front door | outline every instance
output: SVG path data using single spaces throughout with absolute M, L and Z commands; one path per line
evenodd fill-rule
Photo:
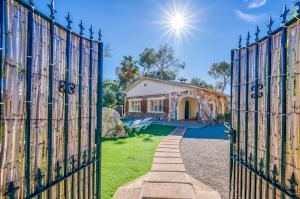
M 185 103 L 185 120 L 189 119 L 189 103 L 187 100 Z

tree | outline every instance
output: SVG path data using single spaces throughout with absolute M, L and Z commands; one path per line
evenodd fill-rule
M 214 63 L 210 68 L 208 72 L 208 74 L 217 80 L 218 80 L 216 83 L 216 88 L 222 92 L 224 92 L 224 91 L 229 83 L 230 79 L 230 66 L 227 62 L 223 61 L 219 63 Z
M 119 79 L 119 83 L 121 88 L 123 89 L 127 87 L 135 81 L 139 76 L 139 69 L 137 65 L 136 61 L 134 61 L 132 56 L 124 56 L 123 59 L 120 64 L 121 66 L 119 74 L 118 73 Z
M 103 92 L 103 106 L 106 107 L 111 108 L 115 107 L 117 102 L 115 94 L 112 90 L 106 89 L 104 89 Z
M 203 88 L 209 88 L 213 89 L 213 85 L 211 84 L 210 84 L 204 80 L 201 79 L 197 77 L 193 77 L 195 78 L 192 78 L 190 83 L 195 86 L 197 86 Z
M 119 82 L 116 80 L 111 81 L 109 80 L 105 80 L 103 83 L 103 106 L 106 107 L 113 108 L 117 105 L 123 105 L 124 101 L 124 96 L 121 90 Z
M 173 80 L 175 79 L 178 72 L 178 70 L 186 68 L 185 67 L 185 63 L 180 63 L 180 61 L 179 60 L 175 58 L 175 54 L 173 48 L 168 46 L 169 45 L 165 45 L 159 47 L 158 51 L 156 51 L 152 48 L 145 48 L 143 52 L 140 54 L 139 59 L 139 63 L 142 68 L 143 68 L 144 72 L 144 76 L 168 80 Z

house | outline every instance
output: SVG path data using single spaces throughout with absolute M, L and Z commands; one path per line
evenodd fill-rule
M 151 117 L 161 120 L 177 121 L 178 120 L 200 120 L 204 121 L 211 120 L 225 114 L 228 110 L 228 96 L 223 93 L 207 88 L 202 88 L 189 84 L 183 82 L 154 79 L 146 77 L 142 77 L 124 90 L 125 98 L 125 116 L 130 118 Z

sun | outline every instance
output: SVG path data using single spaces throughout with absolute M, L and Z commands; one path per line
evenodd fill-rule
M 176 4 L 173 0 L 173 4 L 167 8 L 164 8 L 160 7 L 163 12 L 163 17 L 159 23 L 164 32 L 163 36 L 166 36 L 170 38 L 182 39 L 183 37 L 187 37 L 192 35 L 192 31 L 197 29 L 194 26 L 195 21 L 196 13 L 192 13 L 189 7 L 188 3 L 181 5 Z
M 181 13 L 176 13 L 174 17 L 173 15 L 173 18 L 170 19 L 170 23 L 172 27 L 175 31 L 177 35 L 181 33 L 182 30 L 184 30 L 186 21 L 184 17 Z

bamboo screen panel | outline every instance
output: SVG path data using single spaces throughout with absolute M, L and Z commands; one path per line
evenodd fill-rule
M 30 141 L 29 145 L 30 157 L 30 176 L 29 185 L 31 194 L 38 191 L 38 183 L 37 179 L 38 171 L 42 173 L 40 184 L 51 186 L 48 190 L 38 194 L 43 197 L 51 196 L 55 198 L 77 197 L 92 198 L 94 194 L 95 152 L 95 138 L 97 115 L 96 109 L 97 99 L 98 49 L 99 43 L 70 33 L 69 54 L 67 54 L 68 42 L 68 33 L 66 29 L 54 25 L 53 44 L 53 56 L 52 85 L 49 85 L 50 73 L 49 69 L 51 49 L 51 37 L 50 22 L 34 12 L 33 23 L 33 35 L 32 56 L 31 75 L 30 116 Z M 26 188 L 25 170 L 26 146 L 25 132 L 26 120 L 26 98 L 28 42 L 28 19 L 29 13 L 28 8 L 13 0 L 9 0 L 7 6 L 7 32 L 5 36 L 5 50 L 2 71 L 2 85 L 1 92 L 4 103 L 1 116 L 0 163 L 0 198 L 4 198 L 4 194 L 8 191 L 8 186 L 11 181 L 18 188 L 15 194 L 15 198 L 24 198 L 28 192 Z M 65 86 L 65 92 L 61 92 L 59 88 L 62 80 L 66 80 L 68 76 L 68 82 L 75 85 L 73 94 L 69 93 Z M 50 184 L 62 176 L 66 176 L 75 169 L 80 170 L 54 185 Z M 48 125 L 52 125 L 52 138 L 50 143 Z M 49 102 L 49 88 L 53 89 L 52 102 Z M 52 107 L 52 120 L 49 120 L 49 107 Z M 66 105 L 66 95 L 68 95 L 68 112 L 65 111 Z M 67 138 L 65 136 L 66 123 L 68 127 Z M 69 70 L 65 69 L 69 58 Z M 49 153 L 52 158 L 52 162 L 48 162 Z M 53 179 L 48 179 L 49 171 Z M 80 71 L 80 60 L 82 64 L 82 71 Z M 63 168 L 66 161 L 67 167 Z M 67 154 L 64 153 L 67 146 Z M 78 103 L 81 97 L 81 104 Z M 81 84 L 83 89 L 79 89 Z M 64 173 L 65 168 L 68 173 Z M 73 158 L 75 163 L 72 165 Z
M 283 53 L 281 44 L 283 39 L 282 32 L 279 31 L 264 39 L 247 47 L 234 50 L 232 64 L 232 127 L 235 131 L 235 140 L 232 141 L 234 147 L 232 172 L 231 181 L 231 199 L 238 196 L 241 198 L 280 198 L 283 191 L 292 195 L 285 194 L 285 198 L 300 198 L 300 86 L 300 24 L 294 23 L 287 28 L 287 66 L 282 66 Z M 284 147 L 282 144 L 283 135 L 282 132 L 283 124 L 282 119 L 286 115 L 286 143 Z M 283 80 L 282 67 L 286 67 L 286 93 L 283 89 Z M 286 114 L 282 112 L 282 96 L 286 96 Z M 268 40 L 272 41 L 270 51 L 270 57 L 268 57 Z M 269 159 L 269 170 L 265 169 L 267 156 Z M 271 58 L 271 70 L 268 72 L 268 59 Z M 281 189 L 281 176 L 285 176 L 283 182 L 285 187 Z M 268 132 L 270 133 L 269 146 L 269 153 L 267 150 L 268 138 Z M 282 167 L 282 154 L 285 154 L 285 160 Z M 267 124 L 269 116 L 270 120 L 270 125 L 269 130 Z M 270 81 L 270 91 L 268 91 L 268 81 Z M 257 86 L 258 96 L 254 95 Z M 270 106 L 268 103 L 268 95 L 270 95 Z M 250 85 L 247 92 L 246 85 Z M 248 105 L 246 102 L 246 97 L 248 97 Z M 247 48 L 248 50 L 248 63 L 247 60 Z M 268 105 L 271 111 L 268 112 Z M 248 78 L 246 71 L 248 68 Z M 297 184 L 293 183 L 294 179 Z

